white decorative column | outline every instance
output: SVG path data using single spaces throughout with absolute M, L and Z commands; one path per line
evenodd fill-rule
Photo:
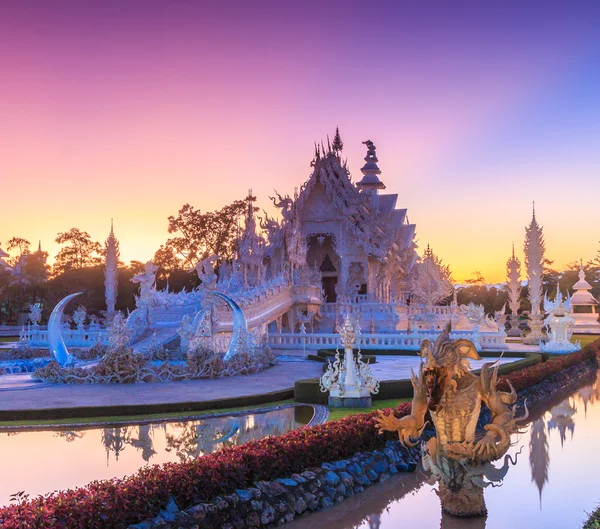
M 111 230 L 108 239 L 106 240 L 105 247 L 106 252 L 105 257 L 105 297 L 107 308 L 107 319 L 108 323 L 112 322 L 115 312 L 115 307 L 117 294 L 118 278 L 118 274 L 119 246 L 114 233 L 112 219 L 111 221 Z
M 520 276 L 521 264 L 518 258 L 515 257 L 513 244 L 512 256 L 507 262 L 507 283 L 506 283 L 508 298 L 508 302 L 511 313 L 509 318 L 510 328 L 508 332 L 508 336 L 516 337 L 520 336 L 518 313 L 520 306 L 521 285 Z
M 359 350 L 356 356 L 354 352 L 354 347 L 358 330 L 357 324 L 347 315 L 339 332 L 344 351 L 343 359 L 338 349 L 334 362 L 330 364 L 326 372 L 321 379 L 321 391 L 325 392 L 329 391 L 329 405 L 335 407 L 362 408 L 371 406 L 371 394 L 376 394 L 379 390 L 379 382 L 373 377 L 367 364 L 363 361 Z
M 526 229 L 526 234 L 524 247 L 525 259 L 525 264 L 528 276 L 528 297 L 531 304 L 531 309 L 529 323 L 530 333 L 525 336 L 523 343 L 531 345 L 537 345 L 546 338 L 542 331 L 543 323 L 542 319 L 543 315 L 541 311 L 543 262 L 545 249 L 542 228 L 537 222 L 534 209 L 531 223 Z

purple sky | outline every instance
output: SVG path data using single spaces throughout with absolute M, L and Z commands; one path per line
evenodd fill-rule
M 166 238 L 167 217 L 187 201 L 204 210 L 217 208 L 253 190 L 264 208 L 273 189 L 290 193 L 307 178 L 314 140 L 325 139 L 339 124 L 353 176 L 359 179 L 366 138 L 376 143 L 387 192 L 395 192 L 417 226 L 419 245 L 431 244 L 460 282 L 479 269 L 489 281 L 501 281 L 512 241 L 520 250 L 533 199 L 546 233 L 548 255 L 558 266 L 595 255 L 600 237 L 597 215 L 600 192 L 600 5 L 556 5 L 545 2 L 439 2 L 255 2 L 143 1 L 61 2 L 5 1 L 0 7 L 0 169 L 4 201 L 0 243 L 18 235 L 41 243 L 54 256 L 56 233 L 77 226 L 104 240 L 113 216 L 124 259 L 148 259 Z

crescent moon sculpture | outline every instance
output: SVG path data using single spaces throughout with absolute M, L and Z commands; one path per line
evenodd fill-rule
M 56 360 L 62 366 L 74 364 L 74 357 L 69 353 L 63 338 L 61 325 L 64 308 L 75 297 L 84 293 L 79 292 L 67 296 L 58 303 L 53 310 L 49 319 L 48 328 L 48 338 L 50 351 Z
M 246 342 L 245 338 L 248 332 L 246 318 L 240 306 L 230 297 L 219 292 L 210 292 L 210 294 L 217 297 L 226 302 L 231 309 L 233 314 L 233 324 L 232 337 L 227 351 L 224 357 L 225 362 L 233 358 L 237 355 L 241 346 Z

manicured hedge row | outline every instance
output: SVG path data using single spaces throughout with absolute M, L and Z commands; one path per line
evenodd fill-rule
M 294 387 L 294 398 L 297 402 L 315 404 L 327 404 L 328 400 L 326 393 L 321 392 L 318 378 L 306 379 L 296 381 Z M 378 393 L 372 396 L 373 401 L 404 398 L 412 398 L 413 394 L 413 389 L 409 379 L 401 380 L 388 380 L 380 381 L 380 388 Z M 537 354 L 529 354 L 527 358 L 504 364 L 499 367 L 499 375 L 503 375 L 540 363 L 542 359 L 541 355 Z M 478 369 L 473 372 L 478 374 Z
M 583 348 L 580 352 L 557 356 L 552 356 L 548 361 L 531 366 L 527 368 L 512 372 L 499 378 L 498 388 L 505 391 L 509 389 L 507 381 L 509 381 L 517 392 L 537 384 L 567 368 L 582 362 L 592 360 L 597 361 L 597 356 L 600 351 L 600 339 Z
M 372 355 L 385 356 L 418 356 L 420 351 L 414 350 L 385 350 L 369 349 L 367 346 L 361 349 L 362 354 L 367 353 Z M 504 351 L 502 353 L 505 358 L 523 358 L 528 354 L 527 352 L 511 351 Z M 482 351 L 478 353 L 482 358 L 493 357 L 498 357 L 501 351 Z M 317 352 L 318 355 L 325 354 L 335 354 L 336 350 L 334 349 L 319 349 Z
M 144 467 L 136 474 L 127 478 L 93 482 L 85 487 L 51 494 L 0 509 L 0 527 L 6 529 L 124 529 L 129 525 L 157 515 L 173 495 L 182 508 L 250 487 L 254 483 L 291 475 L 326 462 L 348 458 L 358 452 L 371 451 L 383 447 L 387 439 L 394 439 L 394 434 L 378 435 L 374 420 L 376 412 L 347 417 L 311 428 L 302 428 L 278 437 L 270 437 L 229 448 L 190 461 Z M 595 357 L 598 346 L 584 351 L 525 368 L 502 377 L 501 384 L 509 378 L 517 390 L 523 388 L 524 383 L 534 384 L 563 368 Z M 398 417 L 409 414 L 411 404 L 407 402 L 398 406 L 395 411 Z
M 145 467 L 132 477 L 93 482 L 82 488 L 55 493 L 45 498 L 38 498 L 0 509 L 0 527 L 8 529 L 124 529 L 129 525 L 157 515 L 172 495 L 182 508 L 246 488 L 259 481 L 266 481 L 300 472 L 323 463 L 348 458 L 358 452 L 371 451 L 384 447 L 386 440 L 394 439 L 394 435 L 381 436 L 377 434 L 373 413 L 352 416 L 314 427 L 295 430 L 283 436 L 266 438 L 218 451 L 194 460 Z M 398 417 L 409 413 L 410 403 L 403 403 L 396 410 Z

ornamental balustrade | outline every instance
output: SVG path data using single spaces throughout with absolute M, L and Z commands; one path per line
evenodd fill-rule
M 7 337 L 12 337 L 19 336 L 21 332 L 22 328 L 21 326 L 13 325 L 0 325 L 0 336 Z M 47 326 L 39 327 L 45 329 Z
M 419 350 L 422 341 L 426 339 L 435 341 L 440 333 L 428 331 L 428 332 L 419 331 L 410 333 L 401 332 L 395 333 L 378 333 L 374 334 L 362 333 L 356 337 L 356 346 L 364 350 Z M 267 344 L 274 349 L 288 349 L 303 350 L 334 349 L 342 346 L 339 334 L 335 333 L 316 333 L 312 334 L 296 333 L 270 333 L 267 337 Z M 478 351 L 485 350 L 504 350 L 508 348 L 505 343 L 506 333 L 481 333 L 477 330 L 472 331 L 452 331 L 450 335 L 452 340 L 464 338 L 472 341 Z
M 78 347 L 91 347 L 97 344 L 108 345 L 108 332 L 106 328 L 102 328 L 92 326 L 79 329 L 72 329 L 64 328 L 62 332 L 63 337 L 67 346 Z M 20 333 L 20 344 L 27 345 L 33 347 L 49 347 L 48 332 L 47 328 L 29 326 L 22 329 Z

